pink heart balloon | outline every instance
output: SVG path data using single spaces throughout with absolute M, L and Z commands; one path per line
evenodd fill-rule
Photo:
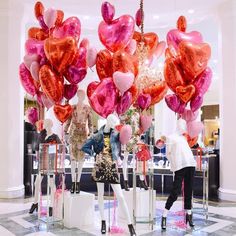
M 105 47 L 112 52 L 115 52 L 122 49 L 126 47 L 133 36 L 135 23 L 134 22 L 134 18 L 129 15 L 124 15 L 114 20 L 109 24 L 108 24 L 104 21 L 103 21 L 99 24 L 98 31 L 99 36 L 100 40 Z
M 37 102 L 40 106 L 44 106 L 42 99 L 42 96 L 43 92 L 39 91 L 38 91 L 36 96 Z
M 200 93 L 194 97 L 190 102 L 190 107 L 193 112 L 197 111 L 201 106 L 203 102 L 203 95 Z
M 44 13 L 43 18 L 45 23 L 49 29 L 53 27 L 55 24 L 57 17 L 57 11 L 55 9 L 51 8 L 47 9 Z
M 119 98 L 118 103 L 116 109 L 117 114 L 120 115 L 125 113 L 129 108 L 132 104 L 132 96 L 131 92 L 127 91 L 128 92 L 125 92 L 123 96 Z
M 165 101 L 167 105 L 170 109 L 176 113 L 181 114 L 183 113 L 186 106 L 186 104 L 181 101 L 175 94 L 170 94 L 172 95 L 168 95 L 165 97 Z
M 194 112 L 192 110 L 186 109 L 185 109 L 183 113 L 181 115 L 182 119 L 183 119 L 187 122 L 193 121 L 197 119 L 199 113 L 198 111 Z
M 129 125 L 125 125 L 121 128 L 119 138 L 120 142 L 122 145 L 126 145 L 128 143 L 132 136 L 132 127 Z
M 113 78 L 106 78 L 99 82 L 93 82 L 88 85 L 87 92 L 89 102 L 94 111 L 100 115 L 101 116 L 105 118 L 110 114 L 114 112 L 117 105 L 118 97 L 118 93 L 116 89 L 116 87 L 112 79 Z
M 208 66 L 195 80 L 193 84 L 195 86 L 196 92 L 198 95 L 200 92 L 203 96 L 205 94 L 210 86 L 212 79 L 212 72 L 210 68 Z
M 204 126 L 202 122 L 198 121 L 190 121 L 192 122 L 188 122 L 187 125 L 187 131 L 188 135 L 192 138 L 196 137 L 201 133 L 204 128 Z
M 152 116 L 150 115 L 141 115 L 140 118 L 140 128 L 142 133 L 146 132 L 150 127 L 152 122 Z
M 36 40 L 38 39 L 31 39 L 33 38 L 26 40 L 25 47 L 26 53 L 29 54 L 36 54 L 42 57 L 46 57 L 44 50 L 44 41 Z
M 79 47 L 83 47 L 88 50 L 90 44 L 88 39 L 87 38 L 83 38 L 80 43 Z
M 115 14 L 115 9 L 113 5 L 112 5 L 108 2 L 104 2 L 101 7 L 101 13 L 104 21 L 108 24 L 110 24 L 112 21 Z
M 55 103 L 51 100 L 43 93 L 41 96 L 41 101 L 42 99 L 43 104 L 47 109 L 48 111 L 54 104 Z
M 64 87 L 64 97 L 68 100 L 72 99 L 75 95 L 78 89 L 78 86 L 73 84 L 65 84 Z
M 157 59 L 165 52 L 166 46 L 166 42 L 164 41 L 160 41 L 162 42 L 159 42 L 154 53 L 154 54 Z
M 34 125 L 37 121 L 38 121 L 39 117 L 38 109 L 35 107 L 31 107 L 29 108 L 28 108 L 26 112 L 27 116 L 29 122 Z
M 135 53 L 137 46 L 137 41 L 135 39 L 131 39 L 129 43 L 124 50 L 131 55 L 133 55 Z
M 176 50 L 178 49 L 178 45 L 179 45 L 181 41 L 186 41 L 194 43 L 199 43 L 203 42 L 203 39 L 201 33 L 197 31 L 194 31 L 187 33 L 180 31 L 177 29 L 172 29 L 174 30 L 170 30 L 167 35 L 167 42 L 168 46 L 172 45 L 175 49 Z
M 130 72 L 122 73 L 124 72 L 116 71 L 117 72 L 113 73 L 113 80 L 116 86 L 120 92 L 122 96 L 130 87 L 131 87 L 134 81 L 134 74 Z
M 37 92 L 37 89 L 35 85 L 32 77 L 29 71 L 24 64 L 23 62 L 21 65 L 20 63 L 19 70 L 19 74 L 21 83 L 23 87 L 27 93 L 33 96 L 35 96 Z
M 23 59 L 24 63 L 28 70 L 30 70 L 31 64 L 34 62 L 38 62 L 40 58 L 40 56 L 36 54 L 26 54 Z
M 140 94 L 137 99 L 137 105 L 143 110 L 149 107 L 151 103 L 151 98 L 150 94 Z
M 97 49 L 94 47 L 90 47 L 87 52 L 87 63 L 90 68 L 93 67 L 96 63 L 97 53 Z
M 38 62 L 36 61 L 35 61 L 31 64 L 30 68 L 30 72 L 33 78 L 33 79 L 38 80 L 39 80 L 39 74 L 40 66 Z
M 76 17 L 68 17 L 62 24 L 62 25 L 55 27 L 55 29 L 53 31 L 53 37 L 56 38 L 64 38 L 68 36 L 74 37 L 77 41 L 79 41 L 81 30 L 81 25 L 80 20 Z

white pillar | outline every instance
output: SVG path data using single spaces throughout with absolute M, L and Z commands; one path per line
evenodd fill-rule
M 229 0 L 219 6 L 219 18 L 221 30 L 220 35 L 220 43 L 221 47 L 222 55 L 219 56 L 221 61 L 222 67 L 222 72 L 220 78 L 222 81 L 220 88 L 221 88 L 220 118 L 220 182 L 219 195 L 220 199 L 227 200 L 236 201 L 236 185 L 235 181 L 236 177 L 236 170 L 235 172 L 236 164 L 235 150 L 236 142 L 235 140 L 236 124 L 236 64 L 236 1 L 235 0 Z
M 1 107 L 0 129 L 0 198 L 16 198 L 24 195 L 23 174 L 23 99 L 18 76 L 18 67 L 20 62 L 21 42 L 21 15 L 23 12 L 20 1 L 3 0 L 5 1 L 0 1 L 0 55 L 0 109 Z

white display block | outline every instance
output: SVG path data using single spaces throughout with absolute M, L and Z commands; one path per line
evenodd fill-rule
M 82 191 L 78 194 L 71 194 L 70 192 L 65 194 L 64 213 L 64 226 L 68 228 L 81 228 L 81 227 L 89 225 L 94 224 L 95 201 L 95 195 L 90 193 L 82 192 Z
M 136 217 L 148 218 L 149 216 L 149 190 L 147 190 L 141 189 L 137 187 L 136 190 Z M 133 216 L 133 188 L 130 188 L 130 191 L 127 191 L 123 190 L 124 197 L 129 209 L 130 216 Z M 118 205 L 117 215 L 119 219 L 124 220 L 125 218 L 125 216 L 121 208 Z M 155 218 L 156 199 L 156 190 L 153 190 L 153 215 Z

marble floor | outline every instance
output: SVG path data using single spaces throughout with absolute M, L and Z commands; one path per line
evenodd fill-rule
M 137 235 L 150 236 L 158 235 L 173 236 L 191 235 L 198 236 L 198 235 L 205 236 L 211 235 L 216 236 L 236 236 L 236 203 L 230 202 L 209 202 L 209 216 L 207 220 L 201 209 L 202 205 L 198 202 L 195 201 L 194 206 L 194 217 L 195 227 L 194 229 L 186 228 L 184 221 L 184 217 L 182 209 L 182 203 L 181 199 L 174 204 L 168 216 L 167 229 L 164 233 L 160 227 L 160 220 L 165 201 L 165 197 L 158 197 L 156 203 L 156 222 L 152 231 L 149 225 L 145 224 L 137 224 L 136 229 Z M 90 226 L 85 228 L 79 229 L 74 228 L 72 229 L 63 228 L 63 230 L 60 225 L 55 225 L 48 228 L 42 223 L 38 226 L 37 214 L 29 215 L 28 211 L 31 205 L 32 199 L 19 199 L 15 200 L 0 200 L 0 236 L 21 236 L 25 235 L 30 236 L 84 236 L 101 235 L 100 230 L 100 219 L 97 205 L 95 208 L 95 222 Z M 127 226 L 123 222 L 118 220 L 115 225 L 112 225 L 113 232 L 107 233 L 107 235 L 128 236 Z M 113 205 L 107 201 L 105 202 L 106 216 L 108 216 L 109 208 L 112 210 Z

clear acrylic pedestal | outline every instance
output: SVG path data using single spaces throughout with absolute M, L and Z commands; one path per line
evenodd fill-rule
M 46 196 L 42 198 L 42 194 L 41 183 L 42 179 L 40 179 L 39 192 L 38 217 L 38 226 L 40 226 L 40 223 L 45 223 L 48 231 L 50 225 L 59 224 L 64 228 L 64 200 L 65 178 L 65 168 L 64 164 L 66 147 L 64 144 L 40 144 L 39 151 L 39 179 L 46 175 L 47 181 L 47 187 Z M 59 185 L 59 189 L 56 188 L 55 179 L 56 176 L 59 176 L 60 183 Z

